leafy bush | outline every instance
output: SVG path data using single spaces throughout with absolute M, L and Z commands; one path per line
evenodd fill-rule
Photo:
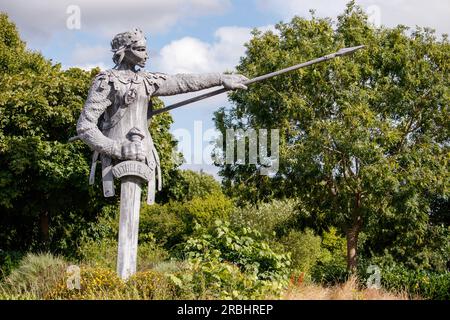
M 200 258 L 194 258 L 189 260 L 185 269 L 169 276 L 176 288 L 176 296 L 180 299 L 199 299 L 203 300 L 216 299 L 234 299 L 238 300 L 255 299 L 265 299 L 278 297 L 285 283 L 280 281 L 266 280 L 262 280 L 255 274 L 244 272 L 236 265 L 232 263 L 224 261 L 217 256 L 215 257 L 209 256 L 207 260 Z
M 277 236 L 279 237 L 289 233 L 290 225 L 295 219 L 297 202 L 291 199 L 284 200 L 275 200 L 270 203 L 261 203 L 257 205 L 249 205 L 242 208 L 236 208 L 230 216 L 231 226 L 239 228 L 243 226 L 249 227 L 255 229 L 260 232 L 268 238 L 273 239 Z
M 112 269 L 112 270 L 116 269 L 118 246 L 117 240 L 109 239 L 107 238 L 101 241 L 90 241 L 83 243 L 80 249 L 79 249 L 84 263 L 92 266 Z M 168 259 L 169 255 L 165 250 L 155 243 L 154 239 L 149 239 L 146 241 L 141 242 L 138 246 L 137 269 L 138 271 L 142 271 L 150 269 L 154 266 L 163 261 Z
M 442 300 L 450 300 L 450 272 L 441 273 L 429 272 L 421 270 L 410 270 L 399 266 L 381 269 L 381 282 L 383 287 L 390 290 L 405 291 L 411 296 L 418 296 L 425 299 Z
M 292 264 L 292 269 L 297 271 L 301 271 L 307 273 L 315 266 L 322 254 L 321 242 L 321 238 L 315 235 L 313 231 L 308 229 L 303 232 L 292 230 L 281 240 L 285 247 L 287 252 L 291 252 Z
M 319 263 L 312 269 L 311 273 L 311 277 L 314 282 L 323 284 L 328 285 L 333 285 L 341 283 L 345 283 L 349 278 L 349 273 L 347 270 L 346 266 L 332 261 L 327 263 Z
M 162 273 L 153 270 L 137 273 L 130 278 L 127 282 L 127 290 L 131 292 L 134 299 L 155 300 L 163 300 L 174 299 L 176 292 L 176 288 L 170 280 Z
M 330 284 L 343 283 L 347 281 L 349 275 L 347 270 L 346 257 L 346 239 L 339 235 L 336 228 L 330 227 L 328 231 L 322 233 L 322 238 L 320 256 L 315 266 L 311 270 L 311 276 L 314 281 L 319 283 Z
M 80 289 L 74 288 L 69 288 L 67 284 L 66 278 L 64 278 L 56 284 L 53 288 L 45 297 L 45 299 L 73 299 L 77 300 L 81 299 L 85 299 L 89 300 L 94 299 L 98 300 L 102 299 L 113 299 L 121 297 L 122 293 L 125 289 L 125 283 L 119 278 L 115 272 L 109 269 L 86 267 L 82 267 L 80 270 Z
M 10 274 L 12 270 L 18 266 L 23 256 L 23 253 L 14 251 L 4 251 L 0 249 L 0 279 L 4 278 Z
M 196 235 L 188 239 L 183 249 L 185 256 L 189 259 L 200 259 L 204 261 L 215 260 L 234 264 L 239 267 L 242 272 L 253 274 L 260 280 L 267 280 L 282 281 L 287 280 L 290 264 L 290 255 L 275 253 L 264 240 L 259 232 L 253 229 L 244 227 L 237 231 L 232 230 L 229 223 L 217 220 L 213 229 L 208 229 L 197 226 Z
M 146 237 L 151 233 L 160 245 L 161 244 L 167 249 L 171 249 L 176 245 L 182 243 L 193 233 L 194 225 L 198 223 L 205 226 L 213 225 L 214 219 L 227 219 L 233 208 L 233 203 L 222 194 L 217 194 L 213 195 L 209 195 L 203 198 L 195 198 L 185 203 L 173 202 L 163 205 L 146 206 L 142 208 L 140 218 L 140 237 Z
M 164 189 L 159 198 L 162 203 L 173 201 L 183 202 L 190 201 L 195 198 L 203 198 L 213 194 L 221 194 L 222 192 L 220 184 L 215 180 L 213 176 L 200 172 L 196 172 L 189 170 L 176 170 L 171 175 L 167 184 L 168 187 Z
M 346 239 L 338 234 L 337 228 L 331 226 L 328 230 L 322 233 L 321 252 L 321 256 L 319 260 L 320 263 L 324 264 L 332 262 L 337 265 L 341 265 L 346 266 Z

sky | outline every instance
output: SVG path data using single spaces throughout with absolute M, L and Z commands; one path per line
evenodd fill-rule
M 97 66 L 104 69 L 113 68 L 109 43 L 114 35 L 138 27 L 147 35 L 150 59 L 146 70 L 171 74 L 233 71 L 241 56 L 245 55 L 245 43 L 249 40 L 251 29 L 273 30 L 275 24 L 281 21 L 288 21 L 295 15 L 309 17 L 309 9 L 315 9 L 317 16 L 334 18 L 344 10 L 347 0 L 136 0 L 0 0 L 0 11 L 6 12 L 18 28 L 22 38 L 32 50 L 40 51 L 45 57 L 62 64 L 63 68 L 80 67 L 87 70 Z M 180 141 L 180 150 L 184 152 L 188 164 L 182 167 L 216 174 L 217 168 L 208 164 L 207 156 L 196 156 L 196 161 L 192 161 L 197 152 L 209 154 L 208 142 L 213 134 L 213 113 L 221 107 L 230 107 L 226 94 L 171 111 L 174 121 L 171 131 Z M 438 34 L 450 33 L 450 0 L 358 0 L 359 4 L 365 9 L 372 23 L 391 27 L 400 24 L 413 27 L 417 25 L 434 28 Z M 193 96 L 187 95 L 164 98 L 166 105 Z

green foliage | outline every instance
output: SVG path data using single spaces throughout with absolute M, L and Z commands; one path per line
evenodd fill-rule
M 172 273 L 171 278 L 178 289 L 180 296 L 186 299 L 260 299 L 279 296 L 280 292 L 287 284 L 290 262 L 289 255 L 279 254 L 272 250 L 259 232 L 247 227 L 242 227 L 237 232 L 232 229 L 229 223 L 217 220 L 214 227 L 209 229 L 198 225 L 194 235 L 186 241 L 183 250 L 184 255 L 187 259 L 187 266 L 183 271 Z
M 176 288 L 167 276 L 159 272 L 152 270 L 148 270 L 150 271 L 141 272 L 134 274 L 127 282 L 128 289 L 133 291 L 133 299 L 154 300 L 163 300 L 174 299 L 176 292 Z
M 329 286 L 330 285 L 340 284 L 344 283 L 349 279 L 350 275 L 345 264 L 341 264 L 332 261 L 322 264 L 317 264 L 312 270 L 311 274 L 311 278 L 314 282 Z
M 321 254 L 320 261 L 322 264 L 331 263 L 339 265 L 345 266 L 346 246 L 346 239 L 339 235 L 335 227 L 331 227 L 327 232 L 323 232 L 322 236 L 321 247 Z
M 303 232 L 292 230 L 285 236 L 281 240 L 285 247 L 286 251 L 291 253 L 292 265 L 292 269 L 298 271 L 309 273 L 312 268 L 314 267 L 321 256 L 321 239 L 319 236 L 315 235 L 313 231 L 308 229 Z
M 265 242 L 260 232 L 246 227 L 236 231 L 230 228 L 230 223 L 217 220 L 213 229 L 208 229 L 198 226 L 196 232 L 193 237 L 187 240 L 183 250 L 185 256 L 189 259 L 199 259 L 203 261 L 216 260 L 222 262 L 232 263 L 240 268 L 242 272 L 256 275 L 258 279 L 263 280 L 283 281 L 287 280 L 290 264 L 291 264 L 289 255 L 277 253 L 270 248 L 269 244 Z
M 415 225 L 406 218 L 400 226 L 393 218 L 387 219 L 380 219 L 379 224 L 379 228 L 371 232 L 370 238 L 366 240 L 362 249 L 366 258 L 381 266 L 384 265 L 401 264 L 406 268 L 410 269 L 425 270 L 443 272 L 447 271 L 449 260 L 450 262 L 450 227 L 442 224 L 436 224 L 432 222 L 422 230 L 410 230 Z
M 440 273 L 430 272 L 419 270 L 413 270 L 400 267 L 394 267 L 386 269 L 382 268 L 381 279 L 382 286 L 390 290 L 405 291 L 411 296 L 417 296 L 425 299 L 440 300 L 450 300 L 450 272 Z
M 215 113 L 216 127 L 223 132 L 228 129 L 280 129 L 280 171 L 273 177 L 261 177 L 258 165 L 222 165 L 221 172 L 227 192 L 245 202 L 267 201 L 273 198 L 297 197 L 311 217 L 311 228 L 337 226 L 341 232 L 360 234 L 361 230 L 370 238 L 374 230 L 388 235 L 385 242 L 365 248 L 366 254 L 380 254 L 387 247 L 400 246 L 396 239 L 409 239 L 400 245 L 406 248 L 395 251 L 395 259 L 405 260 L 418 244 L 424 243 L 429 235 L 431 206 L 435 197 L 448 199 L 450 178 L 448 169 L 449 147 L 450 51 L 450 44 L 447 37 L 438 38 L 431 30 L 418 28 L 410 34 L 406 27 L 374 28 L 360 8 L 352 1 L 334 25 L 332 19 L 294 17 L 289 23 L 279 23 L 276 27 L 279 33 L 254 31 L 254 36 L 247 45 L 247 51 L 237 70 L 250 78 L 313 59 L 346 47 L 363 44 L 367 47 L 352 56 L 343 57 L 252 85 L 248 91 L 238 91 L 230 94 L 235 107 Z
M 282 289 L 285 285 L 285 281 L 263 280 L 259 279 L 256 274 L 244 272 L 236 265 L 211 256 L 207 259 L 197 258 L 189 260 L 184 270 L 169 275 L 169 277 L 176 288 L 176 296 L 180 299 L 186 299 L 190 300 L 195 299 L 203 300 L 216 299 L 226 300 L 230 299 L 237 300 L 248 300 L 275 298 L 279 296 Z
M 230 221 L 234 229 L 244 226 L 255 229 L 260 232 L 269 239 L 273 239 L 278 238 L 288 233 L 294 222 L 296 220 L 298 203 L 295 200 L 287 199 L 285 200 L 274 200 L 268 203 L 260 203 L 257 205 L 247 205 L 243 207 L 236 207 L 230 217 Z
M 117 265 L 117 260 L 118 244 L 116 239 L 106 239 L 100 240 L 91 240 L 83 243 L 80 249 L 80 254 L 82 262 L 95 267 L 115 269 Z M 167 260 L 169 256 L 168 252 L 156 244 L 154 240 L 148 239 L 139 243 L 137 259 L 137 271 L 143 271 L 148 270 L 163 261 Z
M 328 231 L 322 233 L 320 255 L 316 263 L 311 270 L 311 276 L 314 281 L 325 284 L 330 285 L 330 284 L 343 283 L 348 279 L 348 275 L 346 260 L 346 239 L 339 235 L 337 229 L 334 227 L 330 227 Z
M 177 170 L 172 173 L 170 179 L 167 183 L 167 187 L 163 190 L 162 194 L 159 194 L 160 202 L 164 203 L 170 200 L 181 202 L 190 201 L 195 198 L 203 198 L 209 195 L 222 193 L 220 184 L 215 180 L 213 176 L 200 172 L 200 173 L 189 170 Z
M 14 251 L 4 251 L 0 249 L 0 279 L 4 278 L 5 277 L 10 274 L 11 271 L 18 266 L 23 256 L 23 253 Z
M 67 279 L 63 279 L 53 286 L 52 290 L 49 290 L 44 299 L 63 299 L 72 300 L 70 299 L 80 300 L 84 299 L 89 300 L 95 299 L 96 300 L 112 299 L 120 297 L 125 288 L 125 284 L 117 275 L 113 270 L 101 268 L 84 267 L 80 269 L 80 289 L 76 288 L 69 288 L 67 284 Z
M 212 194 L 201 198 L 194 198 L 191 200 L 183 203 L 177 202 L 170 202 L 164 205 L 145 206 L 141 209 L 140 218 L 140 237 L 147 237 L 150 233 L 161 244 L 167 249 L 171 249 L 175 246 L 185 241 L 193 232 L 195 222 L 208 227 L 212 225 L 215 219 L 227 219 L 233 208 L 232 202 L 222 194 Z
M 28 51 L 20 40 L 15 27 L 7 18 L 6 14 L 0 14 L 0 52 L 2 57 L 0 79 L 1 85 L 0 92 L 0 205 L 2 213 L 0 220 L 1 227 L 0 237 L 3 248 L 9 250 L 37 249 L 48 246 L 55 250 L 59 249 L 60 235 L 64 233 L 64 225 L 53 225 L 47 228 L 47 219 L 57 219 L 62 215 L 78 215 L 80 220 L 90 221 L 101 205 L 86 184 L 89 166 L 88 162 L 89 152 L 88 148 L 80 144 L 67 144 L 67 140 L 75 134 L 75 124 L 91 79 L 97 71 L 87 72 L 77 69 L 62 71 L 59 65 L 53 65 L 38 53 Z

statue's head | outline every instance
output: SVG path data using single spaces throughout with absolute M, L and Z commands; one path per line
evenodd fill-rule
M 146 39 L 142 31 L 136 28 L 134 30 L 122 33 L 116 35 L 111 42 L 111 48 L 114 53 L 113 60 L 117 67 L 123 63 L 127 63 L 133 66 L 138 66 L 143 68 L 148 58 L 147 50 L 146 45 Z

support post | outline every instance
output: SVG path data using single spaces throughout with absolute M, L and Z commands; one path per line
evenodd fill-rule
M 142 179 L 135 176 L 126 176 L 122 178 L 121 187 L 120 212 L 119 239 L 118 248 L 117 271 L 118 274 L 121 279 L 126 280 L 136 272 L 137 254 L 139 219 L 139 215 L 141 202 L 142 184 Z

